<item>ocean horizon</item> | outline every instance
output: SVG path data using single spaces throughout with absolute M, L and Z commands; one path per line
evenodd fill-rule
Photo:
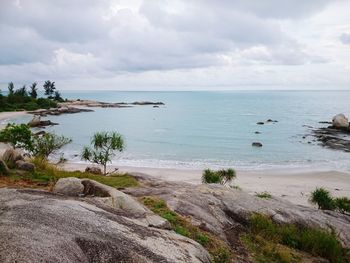
M 311 135 L 310 127 L 321 127 L 327 125 L 318 123 L 322 121 L 329 121 L 338 113 L 350 114 L 350 91 L 200 91 L 62 91 L 62 97 L 70 99 L 87 99 L 108 102 L 160 101 L 166 104 L 157 108 L 150 106 L 138 106 L 127 108 L 93 108 L 94 112 L 44 117 L 60 124 L 46 129 L 71 138 L 74 141 L 63 149 L 65 157 L 71 162 L 81 162 L 79 155 L 83 146 L 89 144 L 90 137 L 97 131 L 117 131 L 124 136 L 126 143 L 126 150 L 113 161 L 113 165 L 164 168 L 173 168 L 196 169 L 228 167 L 244 170 L 292 168 L 313 168 L 350 171 L 350 162 L 348 153 L 325 148 L 319 145 Z M 17 118 L 15 122 L 28 122 L 31 116 Z M 265 122 L 270 119 L 279 121 L 257 126 L 257 122 Z M 263 144 L 262 148 L 252 147 L 252 142 L 259 142 Z

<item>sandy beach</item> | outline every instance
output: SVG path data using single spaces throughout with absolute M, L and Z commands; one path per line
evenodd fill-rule
M 335 171 L 323 171 L 311 170 L 288 169 L 284 170 L 270 170 L 248 171 L 237 171 L 237 177 L 233 184 L 239 186 L 242 190 L 254 195 L 258 193 L 266 191 L 275 197 L 284 199 L 296 204 L 310 206 L 312 205 L 308 202 L 310 194 L 316 187 L 323 187 L 329 190 L 335 196 L 343 196 L 350 197 L 350 173 Z M 120 172 L 139 173 L 144 173 L 157 178 L 169 181 L 178 181 L 196 184 L 201 184 L 201 170 L 178 169 L 156 168 L 140 167 L 118 166 Z M 67 163 L 62 167 L 69 170 L 84 170 L 87 164 L 75 163 Z M 108 168 L 114 169 L 115 165 Z
M 19 117 L 22 116 L 26 115 L 28 113 L 25 111 L 13 111 L 11 112 L 0 112 L 0 121 L 6 120 L 9 119 L 14 119 Z

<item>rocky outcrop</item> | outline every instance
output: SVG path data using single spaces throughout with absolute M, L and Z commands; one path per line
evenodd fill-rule
M 87 168 L 86 166 L 85 172 L 94 174 L 101 175 L 102 173 L 102 172 L 101 168 L 93 166 L 88 166 Z
M 133 103 L 122 102 L 112 103 L 108 102 L 104 102 L 89 100 L 72 100 L 67 102 L 59 103 L 59 106 L 64 107 L 72 107 L 79 106 L 90 107 L 111 108 L 122 108 L 136 106 L 153 105 L 155 106 L 166 105 L 162 102 L 140 101 L 132 102 Z
M 27 125 L 30 127 L 43 127 L 47 126 L 58 125 L 58 123 L 54 123 L 49 120 L 41 120 L 41 117 L 35 115 L 31 121 L 29 121 Z
M 22 155 L 19 151 L 12 148 L 8 148 L 4 153 L 2 157 L 2 160 L 6 163 L 9 168 L 13 168 L 16 166 L 16 162 L 22 160 L 20 161 L 24 161 L 24 157 Z
M 0 193 L 0 261 L 5 263 L 10 262 L 73 262 L 141 262 L 192 262 L 196 263 L 203 262 L 210 262 L 210 257 L 204 248 L 197 243 L 174 232 L 150 227 L 140 220 L 137 215 L 108 207 L 87 198 L 81 199 L 56 195 L 44 191 L 7 189 L 1 188 Z
M 21 160 L 17 160 L 19 161 L 16 161 L 15 166 L 17 169 L 25 171 L 30 171 L 30 172 L 35 170 L 35 165 L 32 163 Z
M 308 207 L 297 205 L 291 203 L 277 198 L 263 199 L 253 196 L 239 190 L 217 185 L 193 185 L 184 183 L 164 182 L 157 180 L 142 174 L 132 174 L 138 178 L 143 187 L 123 190 L 123 191 L 136 197 L 141 196 L 155 196 L 165 200 L 168 206 L 178 213 L 186 217 L 191 219 L 192 223 L 215 234 L 232 245 L 233 247 L 237 245 L 237 233 L 247 224 L 252 213 L 257 212 L 270 216 L 276 223 L 293 223 L 307 227 L 312 227 L 321 228 L 334 231 L 338 235 L 344 246 L 350 247 L 350 216 L 331 211 L 323 211 Z
M 84 190 L 84 185 L 82 184 L 80 179 L 72 177 L 68 177 L 70 178 L 62 178 L 58 180 L 53 189 L 53 192 L 56 193 L 65 195 L 70 196 L 78 196 L 83 194 Z
M 337 115 L 333 117 L 332 122 L 332 126 L 335 128 L 348 128 L 349 126 L 349 121 L 347 117 L 343 114 L 337 114 Z
M 39 116 L 55 115 L 54 116 L 65 114 L 72 114 L 84 112 L 93 112 L 93 110 L 89 109 L 80 108 L 72 107 L 68 107 L 64 106 L 62 107 L 46 109 L 40 109 L 35 111 L 31 111 L 27 113 L 33 114 Z

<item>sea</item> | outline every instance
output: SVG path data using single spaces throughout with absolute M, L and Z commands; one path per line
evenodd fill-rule
M 113 165 L 161 168 L 172 168 L 195 169 L 231 167 L 242 170 L 276 169 L 291 168 L 320 169 L 350 171 L 350 153 L 323 148 L 310 136 L 312 128 L 327 126 L 319 121 L 330 121 L 335 114 L 342 113 L 350 117 L 350 91 L 191 91 L 185 92 L 133 91 L 62 91 L 62 97 L 70 99 L 88 99 L 109 102 L 124 102 L 145 101 L 162 102 L 166 105 L 156 108 L 149 106 L 137 106 L 126 108 L 93 108 L 94 112 L 90 112 L 46 117 L 52 121 L 60 124 L 46 129 L 73 139 L 73 142 L 65 147 L 62 152 L 66 158 L 73 162 L 82 162 L 79 156 L 84 145 L 89 145 L 91 136 L 97 131 L 117 131 L 124 137 L 126 144 L 125 151 L 117 155 L 113 161 Z M 18 123 L 28 122 L 30 117 L 26 116 L 14 120 Z M 256 125 L 260 121 L 265 122 L 268 118 L 279 122 Z M 263 146 L 259 148 L 251 146 L 253 142 L 260 142 Z

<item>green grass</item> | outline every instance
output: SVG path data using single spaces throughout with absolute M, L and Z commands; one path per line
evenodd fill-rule
M 268 199 L 272 198 L 272 195 L 268 192 L 264 191 L 266 192 L 256 193 L 255 197 L 256 196 L 263 199 Z
M 333 232 L 331 233 L 324 230 L 299 227 L 295 225 L 291 224 L 277 225 L 268 217 L 259 214 L 255 214 L 250 218 L 249 235 L 243 238 L 246 244 L 253 243 L 260 247 L 260 253 L 256 253 L 267 258 L 272 257 L 276 260 L 270 262 L 286 262 L 277 260 L 278 252 L 275 247 L 282 246 L 306 252 L 314 256 L 327 259 L 331 262 L 341 263 L 344 262 L 350 262 L 349 251 L 343 248 L 340 242 Z M 290 252 L 290 258 L 293 258 L 294 253 Z M 266 243 L 270 249 L 263 248 L 267 246 Z M 254 246 L 253 250 L 258 250 Z M 290 263 L 295 261 L 286 261 Z M 256 260 L 259 262 L 265 262 L 263 261 Z
M 208 251 L 211 255 L 214 263 L 226 263 L 231 262 L 232 256 L 231 252 L 228 246 L 221 240 L 216 237 L 210 233 L 200 229 L 200 228 L 192 225 L 189 220 L 179 215 L 173 211 L 168 208 L 164 200 L 154 197 L 142 197 L 140 201 L 152 211 L 162 217 L 168 220 L 171 225 L 173 230 L 177 233 L 184 236 L 194 240 L 204 246 Z

